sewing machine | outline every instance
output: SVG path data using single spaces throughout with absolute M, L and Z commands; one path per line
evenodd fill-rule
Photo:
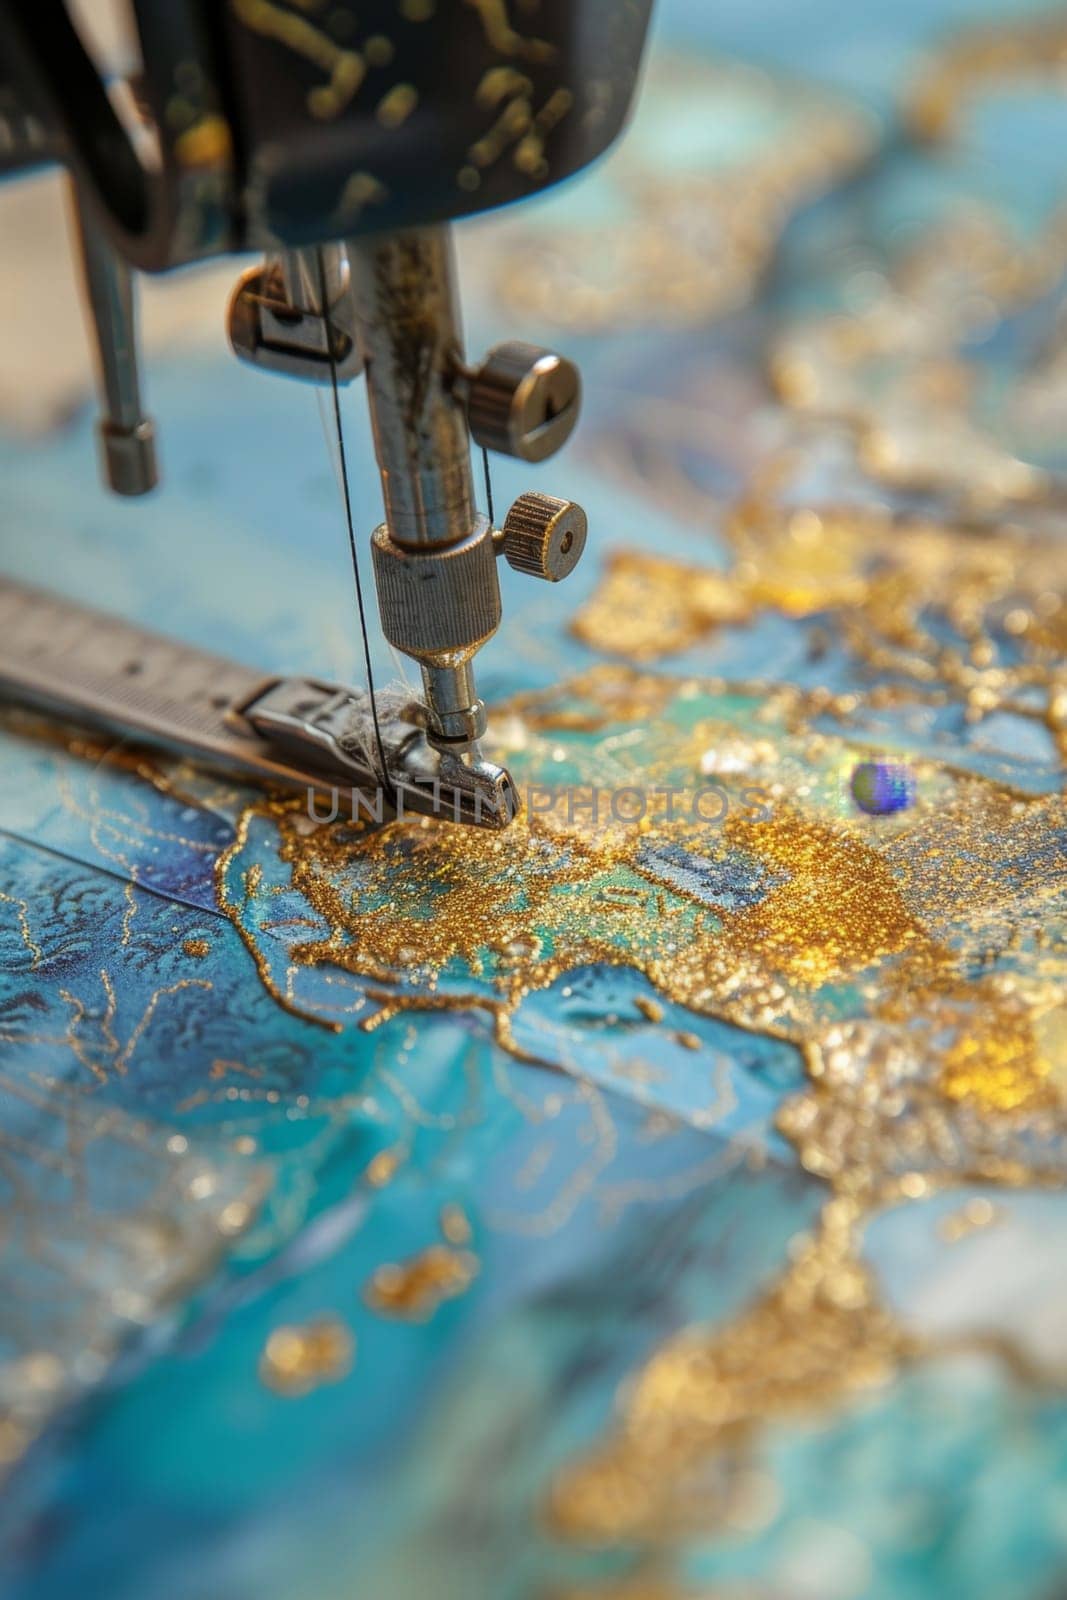
M 621 130 L 633 94 L 652 0 L 311 0 L 132 0 L 143 69 L 126 81 L 104 82 L 62 0 L 0 0 L 0 174 L 59 160 L 70 170 L 76 241 L 98 355 L 101 458 L 105 483 L 119 495 L 142 495 L 157 485 L 154 424 L 142 408 L 136 327 L 136 276 L 232 252 L 263 251 L 263 261 L 240 274 L 228 310 L 233 353 L 263 371 L 330 386 L 344 467 L 338 387 L 362 376 L 367 388 L 386 515 L 370 544 L 383 635 L 420 666 L 425 703 L 392 708 L 376 702 L 369 670 L 365 693 L 311 680 L 271 679 L 10 582 L 0 582 L 0 691 L 48 708 L 289 784 L 386 802 L 488 826 L 506 826 L 516 806 L 509 774 L 480 754 L 487 716 L 476 689 L 472 659 L 502 620 L 496 560 L 553 583 L 572 572 L 586 541 L 586 516 L 577 504 L 538 492 L 522 494 L 496 529 L 475 502 L 470 445 L 539 463 L 563 445 L 579 416 L 580 375 L 564 356 L 517 341 L 500 345 L 476 366 L 464 359 L 448 226 L 451 220 L 539 193 L 598 157 Z M 366 631 L 356 539 L 352 551 L 361 623 Z

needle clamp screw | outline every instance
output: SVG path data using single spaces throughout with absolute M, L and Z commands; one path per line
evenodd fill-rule
M 572 362 L 550 350 L 513 340 L 493 348 L 478 370 L 468 376 L 467 406 L 470 431 L 476 442 L 486 449 L 533 463 L 542 461 L 561 448 L 575 427 L 580 409 L 581 386 L 578 369 Z

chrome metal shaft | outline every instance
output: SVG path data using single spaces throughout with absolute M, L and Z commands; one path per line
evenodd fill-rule
M 354 307 L 366 370 L 377 457 L 382 479 L 387 523 L 391 538 L 402 547 L 439 546 L 468 537 L 475 519 L 466 413 L 451 392 L 462 344 L 449 231 L 441 227 L 349 241 L 348 250 Z
M 391 643 L 420 663 L 430 720 L 429 739 L 441 745 L 473 746 L 485 730 L 485 712 L 474 685 L 470 659 L 500 623 L 500 598 L 492 530 L 474 506 L 467 412 L 453 388 L 463 362 L 449 236 L 445 227 L 352 241 L 348 246 L 354 321 L 364 363 L 386 518 L 375 534 L 372 549 L 383 630 Z
M 131 271 L 87 206 L 77 184 L 71 183 L 73 222 L 81 260 L 96 357 L 101 414 L 98 428 L 103 470 L 108 485 L 119 494 L 136 497 L 153 489 L 158 481 L 154 424 L 143 410 L 140 388 L 134 292 Z

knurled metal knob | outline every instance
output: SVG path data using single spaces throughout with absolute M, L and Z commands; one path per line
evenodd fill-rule
M 467 400 L 469 430 L 478 444 L 491 451 L 538 463 L 556 452 L 567 441 L 578 419 L 581 391 L 579 371 L 572 362 L 550 350 L 513 340 L 495 347 L 469 381 Z
M 557 582 L 567 577 L 577 564 L 585 545 L 588 526 L 586 513 L 578 504 L 532 490 L 518 497 L 508 512 L 503 525 L 503 550 L 508 563 L 516 570 L 546 581 Z

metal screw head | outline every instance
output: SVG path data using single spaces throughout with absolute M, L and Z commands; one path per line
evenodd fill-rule
M 578 368 L 567 359 L 551 351 L 514 340 L 494 348 L 470 380 L 468 395 L 468 421 L 473 438 L 484 448 L 536 463 L 555 453 L 566 441 L 576 424 L 580 408 L 581 386 Z
M 546 581 L 557 582 L 568 576 L 577 564 L 585 545 L 588 525 L 586 514 L 578 504 L 534 491 L 519 496 L 510 509 L 503 524 L 503 548 L 506 559 L 513 568 Z

